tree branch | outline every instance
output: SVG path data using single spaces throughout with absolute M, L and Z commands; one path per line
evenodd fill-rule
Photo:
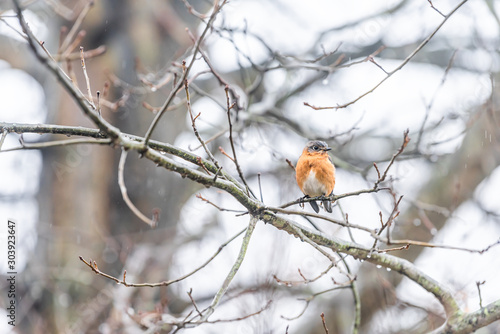
M 118 169 L 118 183 L 121 191 L 122 197 L 125 202 L 131 211 L 140 219 L 151 227 L 155 227 L 158 223 L 156 219 L 151 220 L 146 216 L 133 204 L 128 195 L 127 189 L 125 184 L 124 175 L 124 168 L 126 160 L 127 154 L 126 150 L 122 149 L 122 153 L 120 159 Z
M 81 256 L 78 258 L 86 265 L 96 274 L 116 282 L 116 283 L 121 284 L 127 287 L 154 287 L 167 286 L 176 283 L 185 279 L 191 276 L 208 265 L 228 244 L 234 240 L 244 232 L 246 231 L 246 227 L 236 234 L 227 241 L 221 245 L 213 255 L 206 261 L 201 265 L 196 268 L 190 272 L 178 278 L 171 280 L 154 283 L 132 283 L 126 282 L 126 271 L 125 271 L 122 279 L 117 278 L 107 274 L 99 270 L 95 261 L 90 260 L 88 261 Z
M 445 323 L 441 327 L 430 333 L 431 334 L 445 334 L 449 333 L 460 334 L 466 334 L 474 332 L 478 329 L 494 322 L 500 320 L 500 299 L 476 311 L 465 314 Z
M 113 139 L 117 138 L 120 134 L 119 129 L 113 126 L 98 115 L 97 111 L 80 90 L 71 80 L 53 59 L 52 57 L 47 57 L 39 52 L 36 45 L 41 45 L 41 44 L 32 32 L 25 20 L 18 0 L 13 0 L 17 15 L 21 26 L 28 39 L 28 44 L 37 58 L 56 77 L 64 88 L 72 97 L 83 112 L 106 134 Z
M 372 88 L 351 101 L 340 105 L 325 107 L 317 107 L 310 104 L 306 102 L 303 104 L 315 110 L 333 109 L 336 110 L 348 107 L 373 92 L 394 74 L 400 70 L 428 43 L 441 28 L 452 15 L 464 4 L 469 0 L 463 0 L 454 8 L 451 11 L 448 15 L 445 15 L 443 19 L 439 25 L 432 32 L 411 54 L 406 57 L 402 63 L 390 72 L 386 72 L 386 76 L 380 81 Z
M 252 216 L 244 237 L 239 254 L 237 259 L 226 278 L 221 287 L 215 296 L 210 306 L 204 311 L 204 315 L 201 317 L 200 322 L 205 322 L 212 315 L 220 301 L 223 296 L 229 287 L 230 284 L 240 267 L 244 259 L 249 243 L 252 234 L 258 221 L 256 217 Z
M 195 61 L 200 48 L 201 44 L 209 30 L 210 30 L 215 19 L 217 15 L 220 11 L 222 7 L 226 4 L 227 0 L 223 0 L 221 4 L 216 0 L 212 13 L 201 35 L 197 40 L 195 44 L 193 53 L 189 64 L 185 70 L 175 86 L 171 91 L 169 95 L 164 103 L 156 115 L 153 121 L 147 131 L 144 137 L 144 144 L 148 145 L 151 136 L 160 119 L 163 115 L 179 90 L 181 89 L 184 84 L 184 81 L 187 77 Z

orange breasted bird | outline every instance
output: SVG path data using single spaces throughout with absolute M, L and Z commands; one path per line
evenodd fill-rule
M 335 184 L 335 167 L 328 153 L 331 149 L 324 141 L 309 141 L 303 151 L 297 163 L 296 170 L 296 179 L 299 186 L 306 198 L 309 197 L 328 196 L 332 194 Z M 331 201 L 326 199 L 322 201 L 326 212 L 332 212 Z M 319 207 L 315 200 L 310 203 L 315 212 L 319 213 Z

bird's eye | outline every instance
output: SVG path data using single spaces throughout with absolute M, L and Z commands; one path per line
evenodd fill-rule
M 319 150 L 319 147 L 317 146 L 313 146 L 313 150 Z

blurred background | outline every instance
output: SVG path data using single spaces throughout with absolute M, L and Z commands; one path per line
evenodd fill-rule
M 382 170 L 403 142 L 403 132 L 409 128 L 410 144 L 389 173 L 394 196 L 385 191 L 340 199 L 331 216 L 341 219 L 347 212 L 350 222 L 372 228 L 380 227 L 379 211 L 386 220 L 394 208 L 394 197 L 403 196 L 392 237 L 481 250 L 498 240 L 500 233 L 500 165 L 498 89 L 500 32 L 499 1 L 470 0 L 458 9 L 422 50 L 373 92 L 343 109 L 314 110 L 303 104 L 332 107 L 349 103 L 376 86 L 429 36 L 460 1 L 358 1 L 354 2 L 234 0 L 225 5 L 209 32 L 190 74 L 190 88 L 199 131 L 225 170 L 237 177 L 233 163 L 219 152 L 219 146 L 230 153 L 224 84 L 229 84 L 236 105 L 233 119 L 236 153 L 251 188 L 258 193 L 260 175 L 264 203 L 277 207 L 302 196 L 286 158 L 294 165 L 308 139 L 327 140 L 337 169 L 336 195 L 372 187 L 377 177 L 373 162 Z M 164 288 L 126 288 L 95 274 L 77 258 L 94 259 L 102 271 L 120 278 L 126 268 L 128 281 L 139 283 L 174 279 L 196 268 L 248 224 L 248 217 L 219 210 L 195 197 L 196 193 L 225 209 L 242 210 L 241 206 L 226 193 L 201 187 L 130 153 L 125 166 L 125 180 L 131 200 L 147 217 L 160 210 L 159 226 L 151 230 L 125 206 L 116 178 L 120 151 L 107 146 L 83 145 L 0 153 L 0 238 L 4 249 L 8 218 L 18 223 L 17 327 L 0 325 L 0 333 L 154 333 L 149 324 L 160 314 L 185 315 L 193 309 L 188 290 L 201 308 L 208 306 L 235 260 L 243 237 L 235 238 L 210 265 L 184 281 Z M 211 1 L 152 0 L 144 1 L 97 0 L 91 6 L 87 0 L 23 0 L 28 25 L 54 56 L 63 45 L 68 54 L 60 66 L 86 87 L 79 60 L 79 45 L 89 52 L 86 62 L 93 91 L 106 92 L 102 116 L 126 133 L 143 136 L 179 74 L 179 62 L 190 59 L 194 36 L 200 35 L 213 5 Z M 350 288 L 322 293 L 346 278 L 334 269 L 313 283 L 287 286 L 275 280 L 296 281 L 317 277 L 330 263 L 312 247 L 259 222 L 253 236 L 244 263 L 212 319 L 233 319 L 258 311 L 271 301 L 269 309 L 246 320 L 209 324 L 179 332 L 200 333 L 324 333 L 320 315 L 324 311 L 330 333 L 351 333 L 355 306 Z M 33 56 L 20 34 L 11 1 L 0 1 L 0 122 L 53 124 L 94 127 L 50 73 Z M 369 264 L 345 258 L 357 277 L 362 309 L 362 333 L 423 333 L 441 325 L 445 313 L 434 297 L 408 279 Z M 481 254 L 457 250 L 412 248 L 394 253 L 415 263 L 422 271 L 451 288 L 464 311 L 472 311 L 500 298 L 500 246 Z M 205 156 L 192 130 L 183 90 L 154 132 L 153 138 Z M 313 223 L 324 232 L 350 241 L 346 229 L 319 221 Z M 25 143 L 67 138 L 53 135 L 24 134 Z M 61 42 L 79 18 L 84 18 L 75 33 L 73 49 Z M 355 241 L 370 247 L 374 241 L 364 232 L 352 231 Z M 19 134 L 8 134 L 1 149 L 19 146 Z M 477 333 L 500 333 L 498 321 Z M 7 272 L 5 250 L 0 253 L 1 275 Z M 5 318 L 6 295 L 2 292 L 0 315 Z M 311 226 L 301 216 L 296 221 Z M 209 66 L 223 79 L 214 76 Z

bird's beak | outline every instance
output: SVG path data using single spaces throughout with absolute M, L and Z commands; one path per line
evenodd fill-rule
M 333 148 L 328 147 L 323 149 L 325 151 L 329 151 Z

